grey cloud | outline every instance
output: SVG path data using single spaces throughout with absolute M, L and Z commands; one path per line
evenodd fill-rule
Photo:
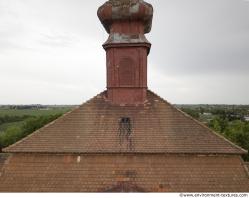
M 108 36 L 98 19 L 96 13 L 99 6 L 107 0 L 100 0 L 89 1 L 81 0 L 0 0 L 0 53 L 0 69 L 0 84 L 1 94 L 5 97 L 0 97 L 0 103 L 40 103 L 61 104 L 80 103 L 84 100 L 90 98 L 105 87 L 105 53 L 101 46 Z M 247 92 L 249 81 L 249 1 L 240 0 L 146 0 L 153 4 L 155 11 L 152 32 L 146 36 L 152 43 L 151 53 L 149 57 L 149 87 L 173 103 L 249 103 L 249 92 Z M 10 92 L 10 88 L 20 90 L 24 93 L 20 100 L 20 93 Z M 6 82 L 11 85 L 6 89 Z
M 230 73 L 249 73 L 249 3 L 241 0 L 210 0 L 206 1 L 202 0 L 197 0 L 181 1 L 177 0 L 175 1 L 159 1 L 155 6 L 156 14 L 154 20 L 154 25 L 152 34 L 149 39 L 154 43 L 151 55 L 151 58 L 158 68 L 167 73 L 187 75 L 198 75 L 210 73 L 221 73 L 225 72 Z
M 41 43 L 42 44 L 47 45 L 53 47 L 68 47 L 72 45 L 74 43 L 78 41 L 74 36 L 67 34 L 41 34 L 41 37 L 39 41 L 37 41 Z

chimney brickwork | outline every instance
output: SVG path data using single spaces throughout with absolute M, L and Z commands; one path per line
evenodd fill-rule
M 108 40 L 102 45 L 106 51 L 107 81 L 107 96 L 110 101 L 116 104 L 140 104 L 145 102 L 147 91 L 147 57 L 149 53 L 151 45 L 144 35 L 145 34 L 150 32 L 151 28 L 153 13 L 153 9 L 151 5 L 141 0 L 110 0 L 98 9 L 98 17 L 109 35 Z

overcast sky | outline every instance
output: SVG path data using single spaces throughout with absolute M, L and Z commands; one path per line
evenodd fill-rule
M 108 37 L 96 15 L 97 9 L 106 0 L 0 0 L 0 104 L 79 104 L 87 100 L 106 88 L 105 52 L 101 46 Z M 149 88 L 172 103 L 191 104 L 215 104 L 249 104 L 249 0 L 147 0 L 154 5 L 154 14 L 152 32 L 146 36 L 152 42 L 152 48 L 149 56 L 148 75 L 149 80 L 148 84 Z

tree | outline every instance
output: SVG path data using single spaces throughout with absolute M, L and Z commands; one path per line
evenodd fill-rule
M 46 116 L 32 117 L 27 119 L 24 124 L 20 127 L 11 127 L 7 128 L 4 132 L 0 133 L 0 149 L 1 149 L 15 143 L 16 142 L 30 134 L 40 128 L 52 121 L 56 119 L 61 116 L 61 114 L 58 114 L 54 115 Z

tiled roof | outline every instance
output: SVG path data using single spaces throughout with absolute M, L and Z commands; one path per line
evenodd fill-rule
M 79 155 L 73 154 L 64 155 L 48 154 L 12 154 L 7 165 L 4 167 L 4 171 L 0 179 L 0 192 L 91 192 L 116 191 L 120 192 L 124 191 L 171 192 L 249 192 L 249 180 L 240 157 L 235 155 L 230 155 L 224 156 L 220 155 L 212 156 L 197 155 L 157 154 L 100 154 L 83 154 Z
M 243 154 L 245 151 L 215 133 L 202 124 L 183 113 L 150 91 L 147 92 L 148 101 L 143 105 L 132 106 L 114 105 L 108 102 L 104 92 L 52 123 L 35 132 L 26 138 L 7 148 L 3 151 L 13 153 L 17 152 L 38 153 L 185 153 L 218 154 Z M 120 129 L 120 118 L 128 118 L 129 117 L 131 121 L 131 131 L 128 133 L 123 133 Z
M 7 160 L 7 159 L 9 155 L 1 153 L 0 154 L 0 174 L 1 176 L 1 172 L 6 160 Z

